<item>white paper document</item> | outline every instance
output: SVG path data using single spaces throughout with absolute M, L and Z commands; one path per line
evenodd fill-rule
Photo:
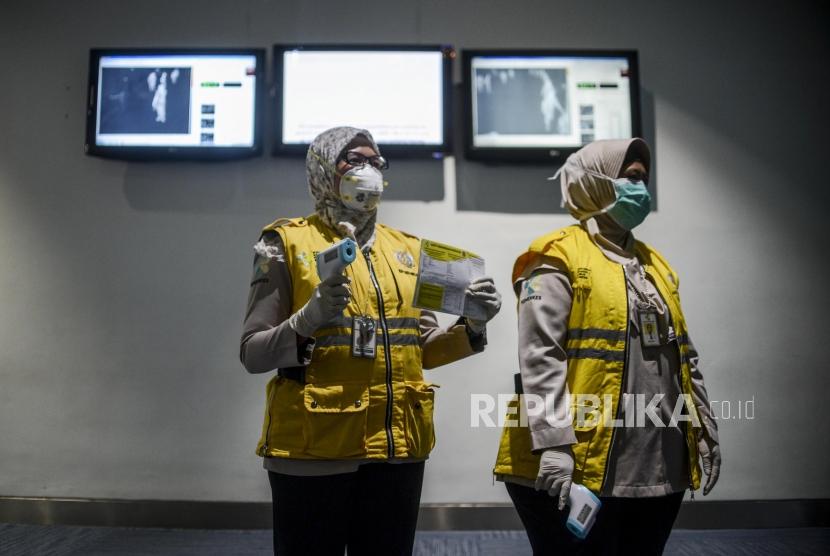
M 483 307 L 473 301 L 468 301 L 465 295 L 466 289 L 473 280 L 484 275 L 485 271 L 484 260 L 473 253 L 451 246 L 427 240 L 421 240 L 420 262 L 413 305 L 417 307 L 467 317 L 478 320 L 486 320 L 486 314 Z

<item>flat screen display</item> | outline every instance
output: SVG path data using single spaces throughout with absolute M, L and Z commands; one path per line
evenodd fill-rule
M 449 47 L 377 46 L 356 47 L 352 46 L 276 45 L 274 50 L 277 99 L 277 153 L 303 153 L 316 135 L 330 127 L 346 125 L 368 129 L 384 151 L 399 154 L 443 152 L 448 149 L 451 63 L 456 53 Z
M 605 52 L 583 51 L 465 51 L 463 55 L 466 120 L 466 155 L 471 158 L 494 159 L 531 159 L 548 160 L 566 155 L 595 140 L 625 138 L 640 135 L 638 78 L 636 52 L 628 51 Z
M 92 50 L 91 57 L 87 149 L 90 155 L 131 158 L 210 158 L 251 156 L 261 152 L 261 136 L 258 111 L 263 83 L 264 49 L 229 51 L 186 50 L 176 51 Z

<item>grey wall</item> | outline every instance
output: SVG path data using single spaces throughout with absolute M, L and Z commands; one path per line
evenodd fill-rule
M 826 158 L 828 22 L 814 3 L 771 4 L 766 10 L 746 2 L 452 1 L 221 1 L 67 2 L 3 2 L 0 13 L 0 495 L 227 500 L 268 500 L 266 478 L 253 451 L 261 423 L 266 376 L 248 376 L 237 362 L 238 339 L 258 228 L 274 218 L 310 212 L 300 161 L 268 157 L 227 164 L 137 164 L 88 158 L 82 153 L 88 48 L 107 46 L 268 46 L 274 42 L 387 42 L 450 43 L 458 47 L 638 48 L 660 193 L 659 209 L 637 232 L 671 259 L 681 275 L 684 304 L 713 400 L 730 400 L 733 419 L 721 420 L 724 468 L 715 499 L 828 497 L 828 366 L 824 343 L 827 308 Z M 508 500 L 490 476 L 499 430 L 469 427 L 470 393 L 510 393 L 517 333 L 508 277 L 513 259 L 534 236 L 571 222 L 556 211 L 557 193 L 544 181 L 553 170 L 542 167 L 493 167 L 452 159 L 399 164 L 380 218 L 410 232 L 481 251 L 507 302 L 491 326 L 487 353 L 428 374 L 443 386 L 438 397 L 438 446 L 428 466 L 423 502 L 480 502 Z M 738 402 L 754 399 L 754 419 L 734 419 Z

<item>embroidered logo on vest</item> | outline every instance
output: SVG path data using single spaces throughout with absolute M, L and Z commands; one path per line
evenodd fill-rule
M 403 265 L 410 269 L 414 267 L 414 259 L 412 255 L 408 252 L 404 251 L 396 251 L 395 255 L 398 261 Z

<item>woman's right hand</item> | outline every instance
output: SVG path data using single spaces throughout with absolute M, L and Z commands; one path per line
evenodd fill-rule
M 349 278 L 340 274 L 336 274 L 319 283 L 315 288 L 308 302 L 289 318 L 289 324 L 300 336 L 311 337 L 315 331 L 322 327 L 332 319 L 342 314 L 350 299 L 351 295 Z
M 535 489 L 546 491 L 552 497 L 558 497 L 558 509 L 562 511 L 568 503 L 568 499 L 571 486 L 574 467 L 573 455 L 570 446 L 562 446 L 546 449 L 541 456 L 539 470 L 535 485 Z

